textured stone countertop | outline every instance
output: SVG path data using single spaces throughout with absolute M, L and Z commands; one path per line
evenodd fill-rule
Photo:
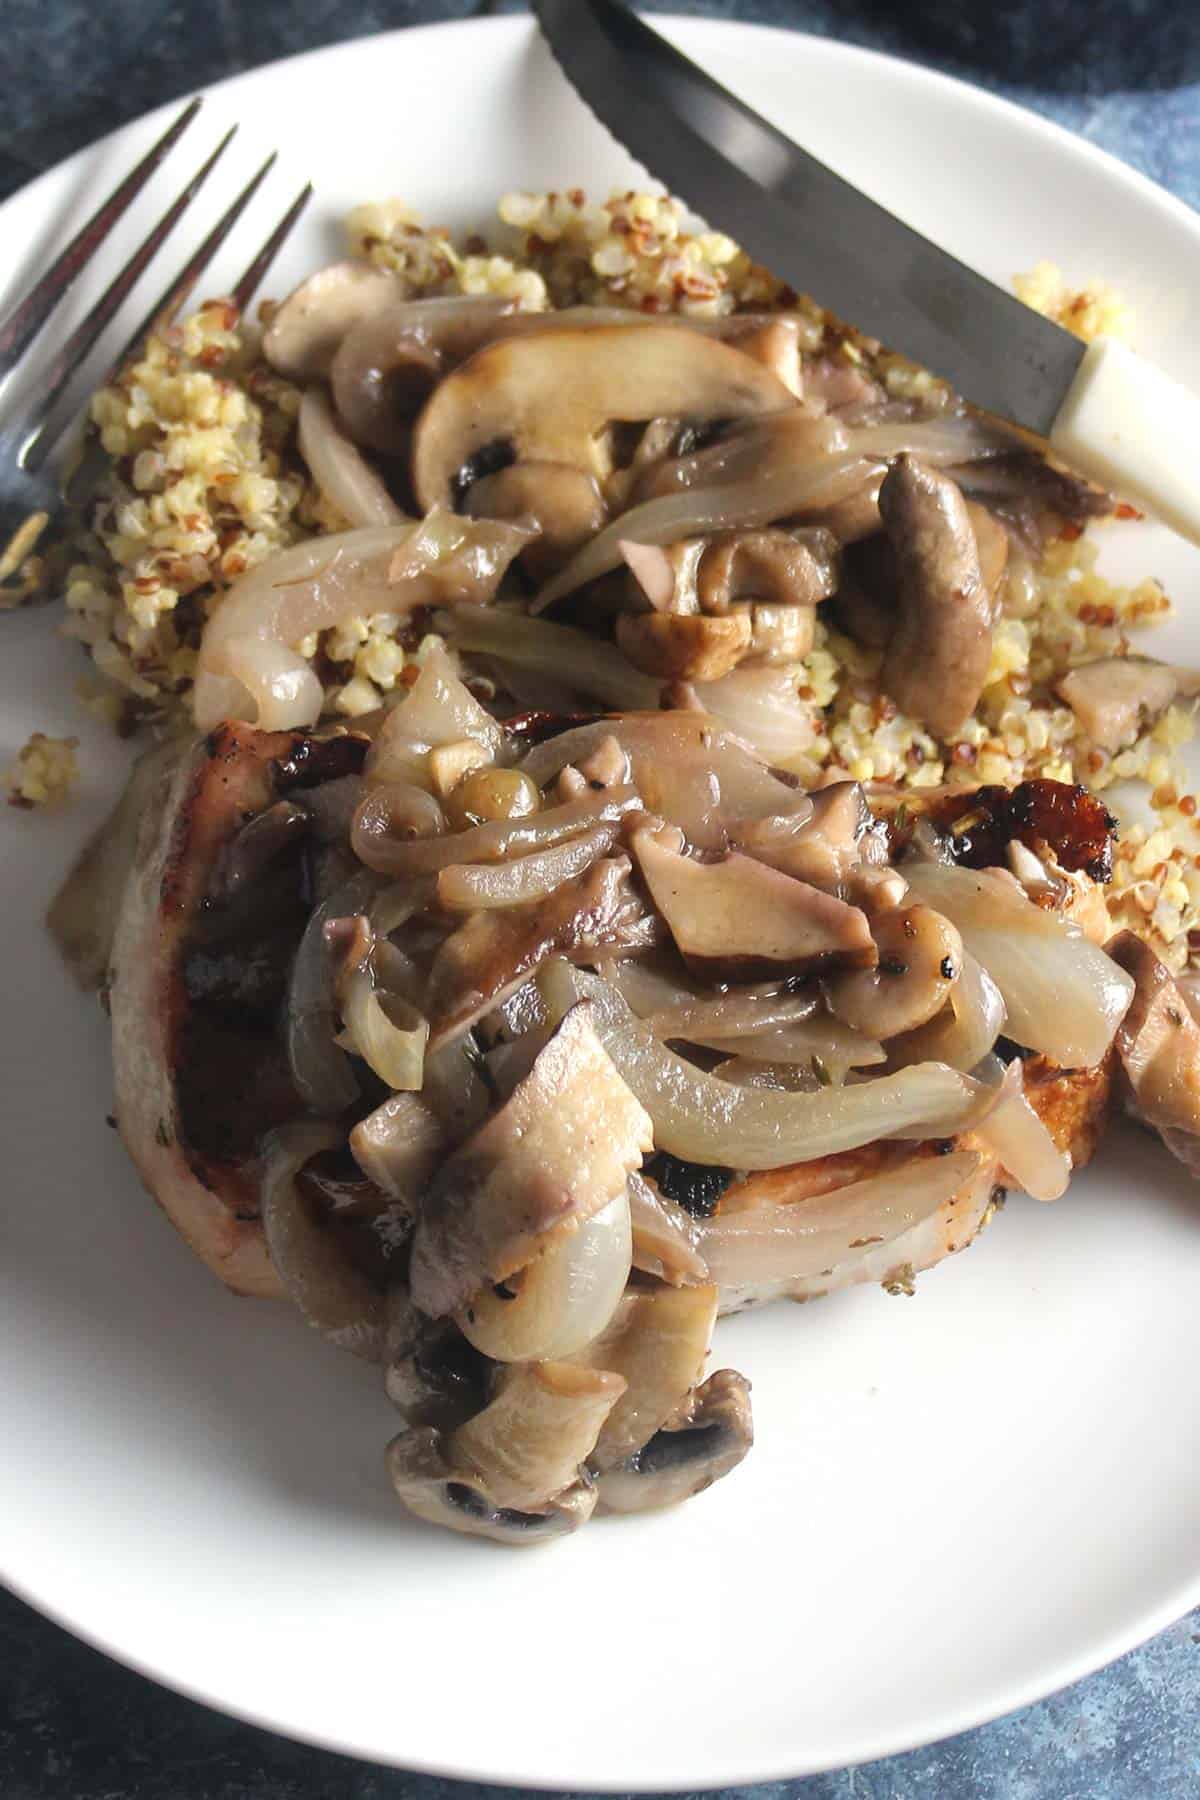
M 1122 158 L 1200 208 L 1200 5 L 1188 0 L 1064 0 L 1055 8 L 1023 0 L 715 0 L 661 0 L 661 9 L 752 19 L 833 35 L 931 62 L 1033 107 Z M 513 1793 L 387 1771 L 307 1748 L 224 1718 L 121 1669 L 0 1592 L 0 1795 L 3 1800 L 429 1800 L 479 1800 Z M 0 40 L 0 198 L 83 144 L 167 98 L 271 59 L 375 30 L 520 6 L 479 6 L 475 0 L 100 0 L 3 0 Z M 940 1745 L 842 1773 L 728 1793 L 754 1800 L 910 1800 L 1195 1800 L 1200 1794 L 1200 1613 L 1113 1666 L 1033 1708 Z

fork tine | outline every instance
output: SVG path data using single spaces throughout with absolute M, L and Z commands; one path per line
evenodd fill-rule
M 231 296 L 240 313 L 245 313 L 258 287 L 293 228 L 313 197 L 314 189 L 311 181 L 302 189 L 234 287 Z
M 190 125 L 202 105 L 202 97 L 194 98 L 159 140 L 87 222 L 29 292 L 0 322 L 0 381 L 6 378 L 117 221 Z
M 270 168 L 274 158 L 269 159 L 186 264 L 184 269 L 144 319 L 104 378 L 104 384 L 111 382 L 151 330 L 173 319 L 205 267 Z M 244 312 L 255 290 L 314 193 L 311 182 L 297 196 L 241 277 L 231 295 L 240 312 Z M 70 505 L 84 506 L 103 470 L 103 458 L 94 442 L 88 441 L 79 464 L 66 477 L 65 493 Z
M 225 240 L 275 162 L 277 153 L 273 151 L 189 258 L 173 281 L 142 319 L 105 376 L 105 383 L 111 382 L 151 333 L 170 324 L 191 293 L 200 277 Z
M 126 266 L 121 270 L 60 349 L 21 424 L 16 429 L 25 438 L 17 457 L 20 466 L 30 473 L 41 467 L 58 433 L 48 433 L 46 423 L 69 382 L 123 302 L 201 188 L 224 153 L 237 129 L 236 125 L 231 128 L 143 241 Z

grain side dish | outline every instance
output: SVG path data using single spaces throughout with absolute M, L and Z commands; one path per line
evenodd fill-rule
M 871 1282 L 910 1295 L 919 1274 L 972 1242 L 1011 1189 L 1054 1201 L 1123 1106 L 1191 1168 L 1200 1138 L 1200 1041 L 1190 969 L 1200 893 L 1200 840 L 1178 753 L 1193 733 L 1194 677 L 1147 655 L 1133 633 L 1171 610 L 1155 580 L 1117 588 L 1098 572 L 1098 543 L 1137 516 L 753 264 L 727 235 L 689 230 L 678 202 L 631 192 L 595 206 L 575 192 L 506 196 L 494 245 L 421 225 L 395 202 L 352 214 L 347 255 L 250 322 L 218 300 L 157 336 L 91 407 L 110 467 L 87 526 L 61 564 L 67 632 L 88 651 L 83 703 L 147 745 L 117 811 L 53 904 L 49 925 L 82 983 L 102 989 L 112 1015 L 117 1124 L 143 1179 L 195 1251 L 234 1292 L 289 1298 L 323 1337 L 379 1366 L 402 1425 L 387 1454 L 396 1494 L 419 1517 L 506 1543 L 531 1544 L 575 1530 L 596 1511 L 641 1511 L 687 1499 L 736 1467 L 753 1441 L 749 1383 L 733 1369 L 705 1370 L 717 1314 Z M 1127 328 L 1118 296 L 1042 265 L 1017 283 L 1023 297 L 1085 336 Z M 56 804 L 74 779 L 75 742 L 38 736 L 9 777 L 16 804 Z
M 93 422 L 115 464 L 92 526 L 64 577 L 69 634 L 87 646 L 96 672 L 79 683 L 85 705 L 123 730 L 171 722 L 186 706 L 202 622 L 234 578 L 275 550 L 345 523 L 314 482 L 295 445 L 300 391 L 262 360 L 256 327 L 216 300 L 146 347 L 143 357 L 92 401 Z M 1131 588 L 1114 587 L 1097 572 L 1098 538 L 1071 521 L 1011 578 L 981 704 L 960 732 L 940 742 L 879 693 L 879 655 L 820 618 L 810 652 L 796 663 L 798 693 L 810 710 L 812 733 L 799 764 L 911 787 L 1015 781 L 1036 774 L 1104 790 L 1121 781 L 1144 782 L 1151 804 L 1124 818 L 1110 900 L 1118 920 L 1152 929 L 1172 967 L 1183 968 L 1200 918 L 1200 842 L 1194 795 L 1177 753 L 1195 732 L 1191 702 L 1168 705 L 1154 719 L 1139 715 L 1116 746 L 1095 744 L 1055 688 L 1072 667 L 1130 653 L 1130 633 L 1166 618 L 1172 602 L 1151 576 Z M 690 234 L 681 202 L 654 194 L 617 194 L 600 206 L 575 189 L 561 194 L 509 194 L 499 205 L 504 253 L 421 226 L 399 201 L 362 206 L 346 220 L 349 252 L 396 276 L 411 297 L 469 294 L 499 298 L 532 310 L 592 303 L 714 319 L 745 311 L 797 309 L 799 354 L 850 393 L 868 362 L 890 397 L 924 401 L 947 392 L 924 371 L 875 350 L 755 265 L 724 233 Z M 412 632 L 386 610 L 322 634 L 318 645 L 329 716 L 351 717 L 379 705 L 413 665 Z M 1045 261 L 1014 282 L 1020 298 L 1083 337 L 1130 335 L 1133 323 L 1121 298 L 1101 280 L 1074 291 L 1056 266 Z M 25 806 L 62 803 L 77 775 L 74 743 L 38 734 L 9 772 L 10 799 Z

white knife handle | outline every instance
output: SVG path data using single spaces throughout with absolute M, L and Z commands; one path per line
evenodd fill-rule
M 1200 544 L 1200 398 L 1121 343 L 1102 337 L 1089 345 L 1052 428 L 1049 445 L 1081 473 L 1120 494 L 1132 497 L 1182 536 Z

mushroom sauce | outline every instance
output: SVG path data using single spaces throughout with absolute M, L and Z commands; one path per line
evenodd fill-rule
M 1117 820 L 1071 768 L 1023 767 L 1024 780 L 981 780 L 960 750 L 992 706 L 1006 631 L 1030 615 L 1037 566 L 1114 503 L 948 395 L 757 275 L 758 305 L 655 312 L 580 290 L 529 308 L 532 290 L 421 293 L 396 259 L 362 256 L 316 273 L 268 316 L 257 381 L 293 395 L 314 532 L 265 544 L 202 612 L 176 688 L 191 722 L 146 755 L 108 831 L 89 849 L 52 910 L 50 926 L 84 982 L 103 983 L 111 1009 L 119 1128 L 143 1178 L 199 1255 L 235 1291 L 287 1297 L 322 1336 L 379 1368 L 399 1423 L 386 1460 L 399 1500 L 422 1518 L 512 1545 L 576 1530 L 597 1510 L 639 1511 L 680 1502 L 735 1468 L 753 1441 L 749 1382 L 708 1362 L 717 1315 L 778 1298 L 812 1299 L 864 1281 L 911 1293 L 915 1276 L 972 1242 L 1009 1187 L 1056 1200 L 1121 1101 L 1191 1167 L 1200 1141 L 1200 1029 L 1176 940 L 1109 907 Z M 1064 714 L 1106 768 L 1194 691 L 1187 673 L 1125 652 L 1063 671 L 1045 710 Z M 823 646 L 836 641 L 873 687 L 879 732 L 904 715 L 934 779 L 838 761 L 836 720 L 813 692 Z M 362 622 L 396 650 L 340 686 L 331 718 L 329 668 Z

